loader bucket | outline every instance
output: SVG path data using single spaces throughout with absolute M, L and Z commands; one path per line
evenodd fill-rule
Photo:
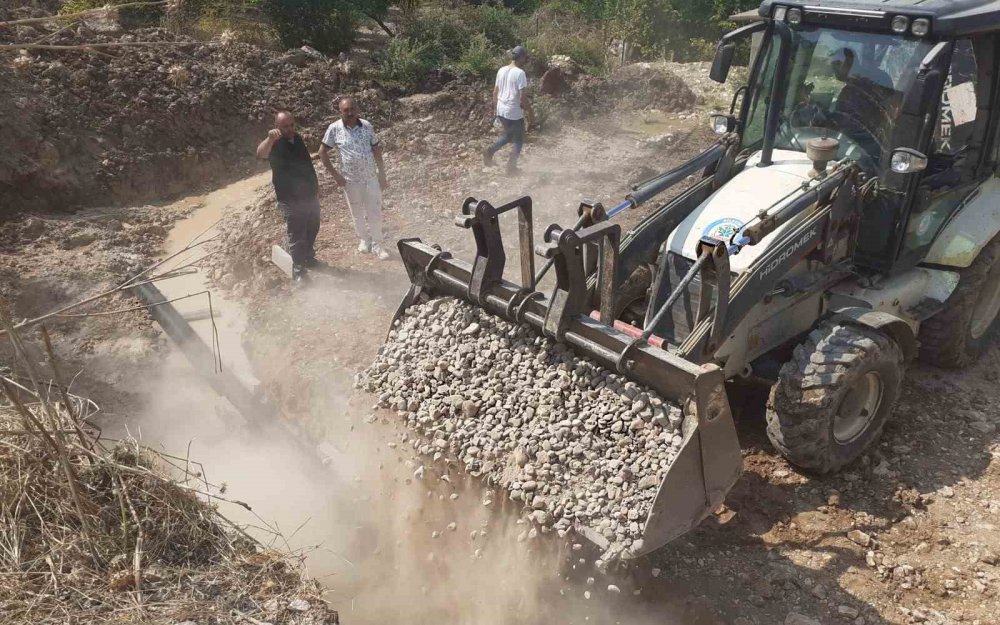
M 721 370 L 716 365 L 699 365 L 616 328 L 609 311 L 614 309 L 615 276 L 620 226 L 603 222 L 576 230 L 550 226 L 545 232 L 545 243 L 534 247 L 531 232 L 531 200 L 527 197 L 497 208 L 469 197 L 456 224 L 474 231 L 478 251 L 471 265 L 417 239 L 402 239 L 397 245 L 412 285 L 398 309 L 397 318 L 410 306 L 430 298 L 446 296 L 462 298 L 512 322 L 526 324 L 572 347 L 574 351 L 655 390 L 664 398 L 683 407 L 682 446 L 667 469 L 645 523 L 641 539 L 626 556 L 636 557 L 655 550 L 692 529 L 719 506 L 742 472 L 742 458 Z M 501 214 L 515 209 L 519 214 L 521 286 L 502 278 L 506 255 L 502 246 L 498 219 Z M 534 253 L 547 258 L 556 271 L 556 285 L 549 294 L 534 289 L 539 277 L 534 275 Z M 590 528 L 577 526 L 578 532 L 603 550 L 609 547 L 608 540 Z M 587 276 L 584 260 L 584 251 L 599 251 L 596 271 Z M 590 308 L 594 289 L 602 295 L 599 314 Z

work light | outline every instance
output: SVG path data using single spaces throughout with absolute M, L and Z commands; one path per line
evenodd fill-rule
M 911 31 L 913 35 L 920 37 L 926 36 L 929 32 L 930 28 L 930 20 L 926 18 L 918 18 L 913 21 Z
M 927 156 L 915 150 L 908 148 L 898 148 L 892 152 L 890 165 L 893 172 L 902 174 L 922 171 L 927 168 L 928 161 Z
M 902 34 L 906 33 L 909 27 L 909 17 L 898 15 L 893 17 L 891 23 L 891 28 L 894 33 L 898 34 Z

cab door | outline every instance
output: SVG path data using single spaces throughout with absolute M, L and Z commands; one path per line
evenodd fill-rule
M 948 75 L 943 89 L 936 122 L 928 153 L 929 163 L 917 188 L 911 210 L 902 235 L 896 265 L 900 269 L 912 266 L 923 260 L 931 244 L 944 225 L 960 208 L 976 197 L 983 182 L 992 175 L 990 143 L 987 138 L 991 131 L 990 112 L 994 98 L 995 36 L 955 41 Z

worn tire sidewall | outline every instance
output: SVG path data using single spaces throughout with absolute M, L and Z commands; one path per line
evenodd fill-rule
M 868 360 L 849 373 L 849 381 L 838 390 L 832 403 L 835 408 L 830 412 L 827 425 L 827 435 L 831 453 L 836 459 L 837 468 L 853 460 L 859 455 L 875 440 L 880 436 L 898 398 L 901 389 L 903 374 L 901 362 L 893 361 L 892 350 L 879 350 L 877 356 L 870 356 Z M 882 395 L 877 410 L 861 433 L 847 443 L 838 442 L 834 434 L 834 426 L 837 412 L 851 388 L 862 382 L 866 374 L 873 371 L 879 374 L 882 384 Z

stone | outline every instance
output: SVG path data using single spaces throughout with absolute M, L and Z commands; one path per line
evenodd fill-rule
M 420 453 L 452 468 L 504 486 L 505 493 L 483 492 L 479 500 L 488 506 L 499 495 L 520 503 L 530 525 L 519 538 L 524 541 L 552 529 L 561 534 L 579 522 L 604 535 L 613 545 L 602 559 L 605 563 L 644 550 L 641 523 L 648 516 L 661 478 L 684 441 L 677 428 L 683 418 L 678 407 L 664 402 L 655 392 L 574 354 L 568 347 L 458 299 L 442 298 L 409 307 L 398 321 L 370 367 L 357 376 L 356 385 L 378 396 L 381 407 L 390 409 L 419 435 L 405 442 Z M 414 479 L 425 479 L 423 466 L 414 471 Z
M 838 615 L 851 619 L 854 619 L 858 617 L 860 613 L 858 609 L 852 606 L 846 605 L 839 605 L 837 608 Z
M 818 620 L 808 616 L 799 613 L 791 612 L 786 617 L 782 625 L 822 625 Z
M 303 599 L 295 599 L 290 601 L 288 605 L 288 609 L 293 611 L 300 612 L 305 612 L 311 609 L 309 602 Z
M 847 538 L 856 544 L 867 548 L 872 543 L 872 539 L 870 535 L 860 530 L 855 529 L 849 531 L 847 534 Z

